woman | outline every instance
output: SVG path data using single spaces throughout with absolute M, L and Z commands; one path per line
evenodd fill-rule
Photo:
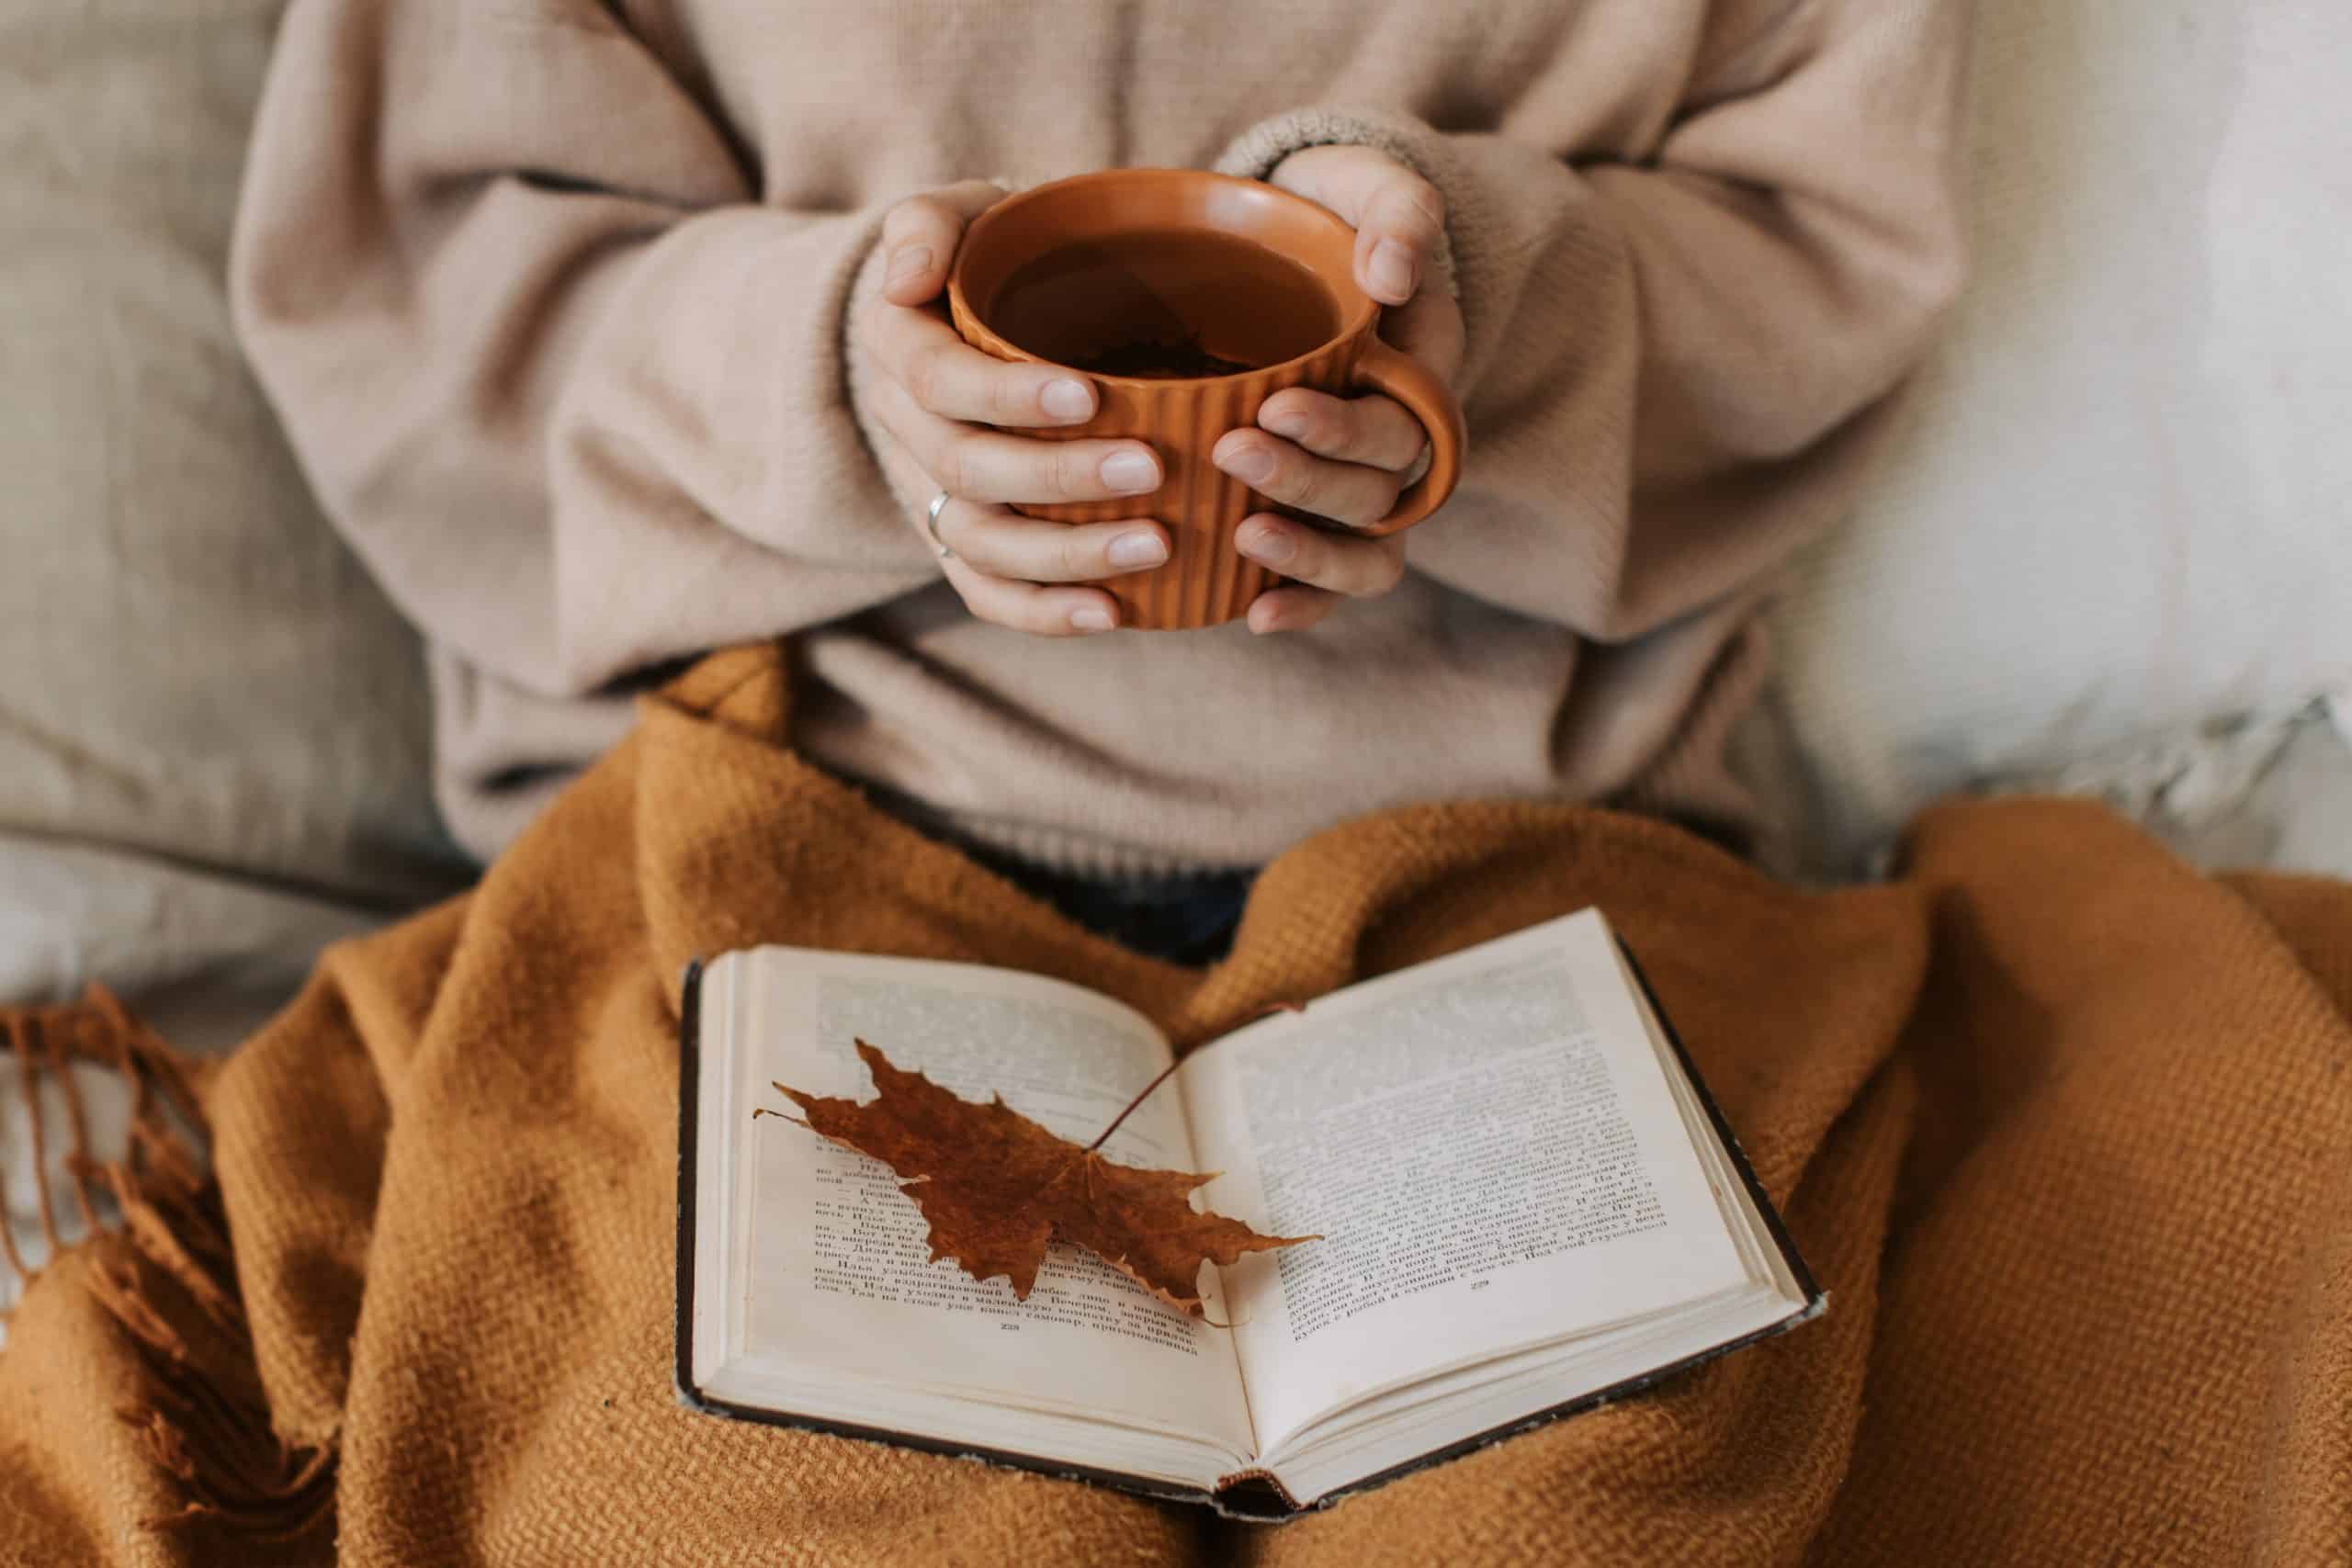
M 646 677 L 720 643 L 792 635 L 802 671 L 792 739 L 804 753 L 1103 930 L 1186 961 L 1219 951 L 1254 868 L 1304 835 L 1408 799 L 1506 795 L 1617 801 L 1736 837 L 1745 804 L 1721 765 L 1725 730 L 1758 677 L 1758 606 L 1776 568 L 1840 514 L 1888 405 L 1961 276 L 1952 184 L 1965 13 L 1959 0 L 1502 0 L 1438 11 L 1408 0 L 729 4 L 726 0 L 298 0 L 288 14 L 254 150 L 233 268 L 243 333 L 329 512 L 431 643 L 444 809 L 469 846 L 491 855 L 553 788 L 617 737 Z M 1069 528 L 1019 519 L 1009 503 L 1147 493 L 1159 460 L 1137 442 L 1052 443 L 981 429 L 1081 422 L 1097 396 L 1085 378 L 992 362 L 955 342 L 938 301 L 962 225 L 1006 188 L 1115 164 L 1212 165 L 1300 191 L 1357 225 L 1359 280 L 1391 308 L 1386 333 L 1460 388 L 1474 446 L 1455 500 L 1407 543 L 1254 518 L 1238 546 L 1292 578 L 1234 626 L 1178 635 L 1119 630 L 1102 579 L 1155 563 L 1165 538 L 1152 523 Z M 1421 450 L 1419 431 L 1396 404 L 1294 390 L 1218 445 L 1218 461 L 1261 492 L 1345 525 L 1382 515 Z

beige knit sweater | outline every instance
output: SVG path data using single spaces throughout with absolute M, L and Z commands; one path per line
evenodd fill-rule
M 1722 822 L 1740 814 L 1720 750 L 1759 669 L 1755 609 L 1791 552 L 1838 519 L 1876 430 L 1962 271 L 1953 190 L 1965 0 L 294 0 L 257 129 L 232 266 L 244 341 L 332 516 L 430 639 L 443 802 L 460 836 L 485 855 L 628 723 L 628 691 L 700 649 L 790 633 L 802 675 L 794 741 L 828 768 L 916 802 L 960 831 L 1055 863 L 1098 871 L 1253 863 L 1347 816 L 1414 798 L 1611 797 Z M 1474 446 L 1455 500 L 1412 536 L 1404 586 L 1303 633 L 1255 637 L 1243 627 L 1044 641 L 971 619 L 909 522 L 931 486 L 855 410 L 842 329 L 883 212 L 910 192 L 980 175 L 1023 186 L 1106 164 L 1204 165 L 1261 175 L 1294 149 L 1337 141 L 1384 147 L 1441 188 L 1469 346 L 1460 382 Z

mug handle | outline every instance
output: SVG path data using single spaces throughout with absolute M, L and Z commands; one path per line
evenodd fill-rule
M 1430 442 L 1430 462 L 1424 475 L 1400 495 L 1396 508 L 1386 518 L 1354 532 L 1373 536 L 1387 536 L 1424 520 L 1440 508 L 1455 489 L 1467 440 L 1464 419 L 1456 396 L 1440 378 L 1417 360 L 1390 346 L 1376 336 L 1369 336 L 1351 375 L 1351 385 L 1390 397 L 1419 419 Z

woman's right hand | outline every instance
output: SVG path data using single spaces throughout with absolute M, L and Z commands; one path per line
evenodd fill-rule
M 1051 366 L 1001 361 L 965 344 L 948 319 L 943 298 L 946 278 L 966 223 L 1007 193 L 977 180 L 911 197 L 889 211 L 881 236 L 885 286 L 852 322 L 856 348 L 874 370 L 857 382 L 865 412 L 893 437 L 950 497 L 937 518 L 937 538 L 953 552 L 941 564 L 969 611 L 980 619 L 1036 635 L 1061 636 L 1105 631 L 1118 625 L 1119 604 L 1109 592 L 1088 584 L 1163 564 L 1170 547 L 1165 526 L 1148 518 L 1077 525 L 1028 519 L 1008 505 L 1099 501 L 1153 492 L 1164 480 L 1161 464 L 1148 444 L 1131 439 L 1043 440 L 989 428 L 1082 424 L 1097 412 L 1098 393 L 1089 379 Z M 919 514 L 910 522 L 921 532 L 928 520 Z

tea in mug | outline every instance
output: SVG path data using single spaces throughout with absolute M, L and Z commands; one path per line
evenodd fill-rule
M 1223 376 L 1261 368 L 1308 354 L 1338 336 L 1342 325 L 1339 305 L 1309 268 L 1251 241 L 1207 231 L 1145 231 L 1051 250 L 1014 269 L 981 314 L 1012 344 L 1045 359 L 1101 375 L 1162 379 Z

